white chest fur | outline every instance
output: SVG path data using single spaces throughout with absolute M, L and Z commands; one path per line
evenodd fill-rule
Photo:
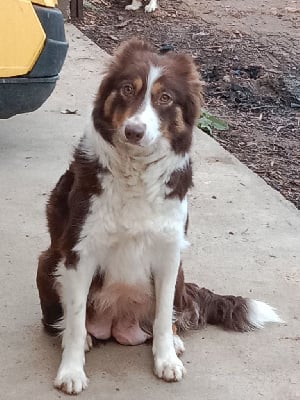
M 93 142 L 93 148 L 99 149 L 99 158 L 109 172 L 98 176 L 103 192 L 98 196 L 93 196 L 90 201 L 89 212 L 81 232 L 80 242 L 76 245 L 75 250 L 93 257 L 95 262 L 105 274 L 105 281 L 110 283 L 121 282 L 129 284 L 141 283 L 148 279 L 151 274 L 151 262 L 159 247 L 171 242 L 175 243 L 181 248 L 185 245 L 184 234 L 184 228 L 187 212 L 187 202 L 185 198 L 182 202 L 177 198 L 167 199 L 168 188 L 166 185 L 172 173 L 177 169 L 184 168 L 188 160 L 188 156 L 179 156 L 170 151 L 164 142 L 159 145 L 160 152 L 156 150 L 146 156 L 129 155 L 127 149 L 113 149 L 102 142 L 99 147 Z M 113 151 L 118 151 L 117 158 Z
M 123 179 L 107 174 L 101 180 L 103 191 L 100 196 L 94 196 L 90 202 L 90 211 L 82 230 L 81 239 L 75 250 L 81 252 L 88 252 L 105 274 L 106 283 L 120 282 L 129 284 L 142 283 L 149 279 L 151 272 L 151 260 L 157 246 L 167 242 L 176 242 L 181 248 L 184 244 L 184 226 L 187 210 L 186 199 L 182 203 L 177 199 L 165 199 L 165 186 L 160 181 L 150 187 L 143 182 L 145 176 L 136 174 Z
M 162 136 L 153 146 L 148 148 L 147 152 L 133 149 L 121 143 L 112 146 L 108 143 L 90 125 L 83 142 L 85 152 L 93 158 L 97 157 L 101 165 L 110 172 L 98 175 L 103 192 L 98 196 L 93 196 L 90 200 L 89 212 L 81 232 L 80 242 L 76 245 L 75 250 L 93 260 L 105 277 L 105 285 L 117 283 L 123 283 L 131 285 L 146 283 L 150 281 L 152 262 L 159 252 L 162 256 L 165 243 L 175 243 L 178 248 L 182 248 L 186 243 L 184 237 L 184 226 L 187 214 L 187 202 L 185 198 L 182 202 L 178 198 L 166 199 L 169 189 L 166 185 L 172 173 L 179 169 L 185 168 L 189 160 L 189 155 L 177 155 L 171 150 L 169 142 Z

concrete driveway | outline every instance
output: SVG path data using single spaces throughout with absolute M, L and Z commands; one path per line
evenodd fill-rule
M 268 326 L 265 330 L 242 334 L 229 332 L 213 327 L 189 333 L 185 337 L 186 350 L 183 360 L 189 372 L 181 383 L 168 384 L 158 380 L 152 374 L 151 345 L 126 347 L 111 343 L 100 345 L 87 355 L 86 371 L 90 379 L 89 388 L 79 396 L 83 399 L 140 399 L 271 400 L 300 400 L 300 213 L 296 208 L 206 135 L 196 130 L 194 145 L 194 176 L 195 186 L 190 196 L 191 212 L 189 237 L 191 244 L 184 257 L 186 273 L 188 278 L 220 293 L 237 294 L 263 300 L 276 307 L 287 324 Z M 77 143 L 85 124 L 87 108 L 91 102 L 100 79 L 100 72 L 107 55 L 70 24 L 67 28 L 70 44 L 70 51 L 55 92 L 41 109 L 31 114 L 19 116 L 0 122 L 0 229 L 1 279 L 0 302 L 1 315 L 0 328 L 0 398 L 4 400 L 19 399 L 37 399 L 42 400 L 59 399 L 66 397 L 51 386 L 60 358 L 59 340 L 46 335 L 41 327 L 39 302 L 35 282 L 38 255 L 49 243 L 44 214 L 47 195 L 68 164 L 73 145 Z M 62 114 L 65 109 L 78 110 L 76 114 Z

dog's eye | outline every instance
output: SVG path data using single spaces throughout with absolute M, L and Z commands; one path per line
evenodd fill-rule
M 126 84 L 122 86 L 121 91 L 124 96 L 132 96 L 134 93 L 134 88 L 132 84 Z
M 166 93 L 162 93 L 159 98 L 159 103 L 162 104 L 166 105 L 167 104 L 171 103 L 172 99 L 170 95 Z

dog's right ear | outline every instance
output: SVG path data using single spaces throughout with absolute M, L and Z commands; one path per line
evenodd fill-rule
M 203 91 L 201 79 L 199 71 L 197 66 L 191 56 L 187 54 L 182 53 L 168 52 L 167 54 L 162 56 L 166 61 L 167 69 L 169 69 L 170 73 L 172 72 L 173 79 L 181 83 L 183 88 L 185 89 L 181 91 L 186 95 L 185 106 L 187 108 L 187 112 L 190 121 L 195 121 L 200 115 L 200 111 L 203 104 Z
M 96 96 L 92 113 L 92 118 L 94 126 L 97 132 L 101 133 L 101 136 L 110 143 L 112 144 L 111 113 L 111 106 L 113 102 L 114 98 L 114 79 L 111 72 L 106 71 L 103 76 L 101 83 Z M 108 104 L 110 105 L 108 110 Z

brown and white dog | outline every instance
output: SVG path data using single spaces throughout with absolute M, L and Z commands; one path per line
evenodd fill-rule
M 201 327 L 207 323 L 220 324 L 226 328 L 241 331 L 263 326 L 265 322 L 281 322 L 272 308 L 264 303 L 239 297 L 217 295 L 192 283 L 185 283 L 181 260 L 181 250 L 186 246 L 187 212 L 187 192 L 193 183 L 190 154 L 194 124 L 199 114 L 202 99 L 199 75 L 193 61 L 187 55 L 171 53 L 158 56 L 145 42 L 131 39 L 119 48 L 106 70 L 95 101 L 90 123 L 74 153 L 73 162 L 52 191 L 47 208 L 48 223 L 52 245 L 40 256 L 37 279 L 45 329 L 52 331 L 62 326 L 62 359 L 54 385 L 68 394 L 78 393 L 87 387 L 88 381 L 84 371 L 85 353 L 91 346 L 91 336 L 100 339 L 115 338 L 120 344 L 137 345 L 153 336 L 154 371 L 157 376 L 167 381 L 180 381 L 186 372 L 178 355 L 184 351 L 183 343 L 177 334 L 180 330 Z

